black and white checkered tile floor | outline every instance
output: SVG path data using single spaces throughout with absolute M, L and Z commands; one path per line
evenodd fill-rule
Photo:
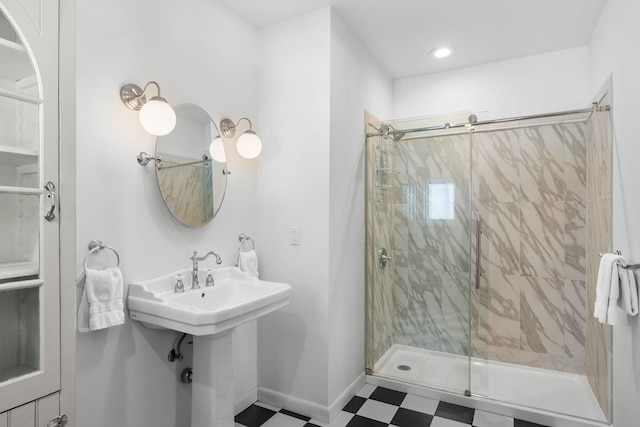
M 307 417 L 283 410 L 258 402 L 236 416 L 236 427 L 399 427 L 544 427 L 537 424 L 460 406 L 367 384 L 359 391 L 330 424 L 314 420 Z

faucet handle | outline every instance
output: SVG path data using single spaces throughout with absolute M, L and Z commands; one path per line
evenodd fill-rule
M 184 286 L 183 281 L 184 275 L 182 274 L 177 274 L 175 278 L 176 280 L 174 291 L 176 293 L 183 293 L 184 291 Z

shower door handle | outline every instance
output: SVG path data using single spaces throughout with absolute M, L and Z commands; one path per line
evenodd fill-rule
M 475 278 L 475 283 L 476 289 L 480 289 L 480 282 L 481 274 L 480 270 L 481 252 L 482 221 L 479 217 L 476 222 L 476 255 Z

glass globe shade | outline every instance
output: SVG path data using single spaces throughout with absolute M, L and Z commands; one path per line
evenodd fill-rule
M 139 116 L 140 122 L 143 128 L 152 135 L 161 136 L 166 135 L 172 131 L 176 124 L 176 115 L 173 109 L 164 98 L 158 97 L 157 96 L 149 99 L 141 109 Z
M 220 163 L 226 163 L 226 156 L 224 146 L 221 137 L 217 136 L 210 144 L 209 151 L 211 155 L 214 160 Z
M 238 140 L 236 148 L 239 154 L 243 157 L 247 159 L 254 159 L 261 153 L 262 149 L 262 143 L 260 139 L 256 133 L 250 130 L 248 130 L 241 135 Z

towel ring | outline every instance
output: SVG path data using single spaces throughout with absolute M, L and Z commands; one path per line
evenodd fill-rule
M 255 244 L 252 238 L 243 233 L 242 232 L 239 236 L 239 244 L 238 251 L 240 251 L 243 243 L 250 241 L 252 245 L 252 249 L 255 249 Z
M 120 264 L 120 258 L 118 253 L 115 249 L 110 246 L 106 245 L 101 241 L 96 239 L 91 241 L 88 246 L 89 252 L 85 257 L 84 264 L 84 268 L 86 271 L 88 259 L 91 255 L 95 254 L 104 249 L 108 249 L 112 251 L 115 255 L 117 259 L 117 268 Z

